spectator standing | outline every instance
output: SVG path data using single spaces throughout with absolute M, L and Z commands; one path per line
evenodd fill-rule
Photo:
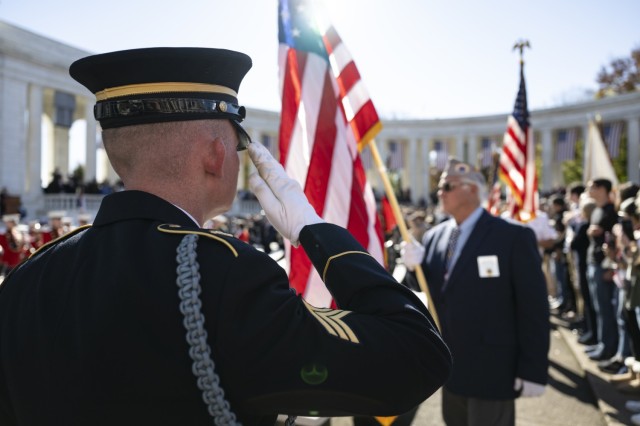
M 443 337 L 451 349 L 454 360 L 453 372 L 442 391 L 442 410 L 445 423 L 450 426 L 491 425 L 515 425 L 515 399 L 519 396 L 538 396 L 544 393 L 547 377 L 550 323 L 547 293 L 534 232 L 528 228 L 491 215 L 481 207 L 486 198 L 485 178 L 469 165 L 451 158 L 439 182 L 438 194 L 443 210 L 452 217 L 426 232 L 421 244 L 415 241 L 404 245 L 402 258 L 409 271 L 421 264 L 441 323 Z M 415 277 L 409 273 L 415 287 Z
M 610 180 L 604 178 L 591 180 L 588 185 L 589 196 L 595 200 L 596 207 L 591 215 L 590 224 L 587 232 L 590 242 L 587 254 L 587 277 L 596 316 L 597 331 L 596 336 L 597 343 L 586 351 L 590 359 L 599 361 L 609 359 L 615 354 L 618 342 L 618 331 L 615 315 L 614 300 L 617 300 L 617 288 L 613 281 L 614 270 L 610 261 L 606 259 L 605 245 L 613 246 L 614 242 L 611 231 L 617 220 L 617 214 L 612 199 L 612 184 Z

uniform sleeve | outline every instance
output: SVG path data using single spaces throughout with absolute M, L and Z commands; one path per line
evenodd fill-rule
M 546 285 L 541 266 L 541 261 L 534 234 L 529 228 L 519 227 L 519 232 L 523 235 L 518 235 L 512 248 L 512 284 L 514 288 L 516 301 L 517 329 L 519 352 L 517 370 L 517 376 L 525 380 L 543 384 L 547 384 L 547 378 L 550 324 Z
M 257 415 L 280 413 L 319 416 L 388 415 L 400 414 L 419 404 L 439 388 L 448 377 L 451 366 L 451 357 L 423 304 L 410 291 L 399 284 L 342 228 L 327 223 L 304 227 L 300 237 L 301 243 L 335 299 L 338 309 L 322 309 L 311 306 L 289 288 L 288 278 L 282 269 L 266 255 L 253 251 L 248 259 L 238 258 L 231 270 L 225 292 L 225 304 L 217 321 L 224 322 L 216 346 L 220 348 L 217 357 L 221 366 L 221 379 L 232 404 L 239 410 Z

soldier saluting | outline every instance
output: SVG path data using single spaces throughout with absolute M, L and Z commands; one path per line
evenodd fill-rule
M 251 65 L 249 56 L 228 50 L 191 48 L 150 48 L 94 55 L 73 63 L 70 74 L 96 95 L 95 115 L 102 125 L 104 148 L 127 190 L 106 196 L 91 227 L 82 228 L 42 248 L 8 277 L 0 291 L 0 424 L 5 425 L 131 425 L 135 424 L 180 425 L 221 424 L 274 425 L 277 414 L 329 416 L 348 415 L 395 415 L 411 409 L 437 390 L 448 377 L 452 359 L 424 305 L 411 292 L 399 284 L 342 228 L 324 222 L 309 204 L 302 191 L 264 147 L 251 142 L 240 124 L 246 111 L 237 101 L 238 86 Z M 201 228 L 205 220 L 225 212 L 232 204 L 236 191 L 239 162 L 237 150 L 247 149 L 257 171 L 249 182 L 273 226 L 286 238 L 303 246 L 333 295 L 339 309 L 319 309 L 308 304 L 291 290 L 285 272 L 267 255 L 229 236 Z

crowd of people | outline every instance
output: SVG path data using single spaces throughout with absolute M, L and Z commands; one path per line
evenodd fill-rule
M 577 333 L 587 355 L 603 373 L 609 374 L 610 380 L 621 392 L 640 397 L 640 284 L 637 279 L 640 274 L 640 186 L 634 182 L 626 182 L 614 186 L 610 180 L 602 178 L 576 183 L 541 194 L 539 210 L 534 219 L 526 223 L 535 233 L 547 290 L 550 312 L 568 322 Z M 448 216 L 437 206 L 424 210 L 411 206 L 404 209 L 409 231 L 418 242 L 426 232 L 445 220 Z M 635 413 L 640 413 L 640 401 L 630 400 L 626 408 Z M 506 201 L 498 213 L 506 220 L 510 220 Z M 634 424 L 640 425 L 640 414 L 635 414 L 630 418 Z
M 606 179 L 595 179 L 585 183 L 574 183 L 565 188 L 560 188 L 541 195 L 540 208 L 535 219 L 527 223 L 535 235 L 546 288 L 549 311 L 569 322 L 578 332 L 580 342 L 589 356 L 603 372 L 610 374 L 611 381 L 621 392 L 640 395 L 640 285 L 637 280 L 640 270 L 640 186 L 632 182 L 626 182 L 615 187 Z M 18 214 L 4 214 L 0 228 L 0 275 L 4 275 L 41 246 L 90 222 L 90 217 L 79 215 L 75 221 L 60 210 L 48 214 L 47 220 L 22 223 Z M 268 253 L 281 250 L 283 243 L 282 238 L 264 214 L 237 216 L 219 215 L 205 222 L 203 227 L 223 232 Z M 440 202 L 429 206 L 408 204 L 405 200 L 402 207 L 410 235 L 417 241 L 423 241 L 427 233 L 452 217 Z M 397 227 L 386 235 L 389 250 L 396 253 L 388 257 L 391 263 L 407 261 L 400 254 L 400 237 Z M 640 412 L 640 401 L 630 400 L 627 405 L 629 409 Z M 640 424 L 640 414 L 631 417 L 635 424 Z M 418 290 L 416 286 L 407 278 L 404 283 Z M 500 215 L 509 221 L 506 209 Z M 388 265 L 391 272 L 395 265 Z
M 25 222 L 19 213 L 2 215 L 0 225 L 0 283 L 1 278 L 45 244 L 69 233 L 79 227 L 91 224 L 92 216 L 84 213 L 78 214 L 75 218 L 65 211 L 50 211 L 44 219 Z M 282 250 L 283 244 L 282 237 L 276 231 L 263 213 L 253 215 L 249 214 L 239 215 L 219 215 L 210 219 L 204 224 L 204 228 L 211 229 L 232 235 L 242 241 L 252 245 L 262 251 L 275 254 Z

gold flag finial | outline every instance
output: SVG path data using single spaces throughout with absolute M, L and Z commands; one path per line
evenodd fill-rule
M 520 61 L 522 65 L 524 62 L 523 56 L 525 47 L 526 48 L 531 48 L 529 41 L 524 39 L 521 39 L 517 41 L 513 47 L 513 51 L 514 50 L 518 49 L 520 54 Z

